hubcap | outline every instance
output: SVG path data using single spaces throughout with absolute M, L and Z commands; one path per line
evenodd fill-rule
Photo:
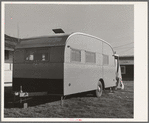
M 98 91 L 102 90 L 101 89 L 98 85 Z

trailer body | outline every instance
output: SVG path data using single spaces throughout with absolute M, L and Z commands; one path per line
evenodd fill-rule
M 108 88 L 116 86 L 116 65 L 114 56 L 114 52 L 110 44 L 103 40 L 94 36 L 82 33 L 76 32 L 78 33 L 66 34 L 57 34 L 53 36 L 25 39 L 20 42 L 16 47 L 14 55 L 13 80 L 13 92 L 17 92 L 21 91 L 29 93 L 39 93 L 46 92 L 50 95 L 59 95 L 64 96 L 72 94 L 84 92 L 89 91 L 96 90 L 98 81 L 102 81 L 103 87 Z

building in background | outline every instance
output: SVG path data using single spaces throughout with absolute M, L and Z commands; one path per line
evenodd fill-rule
M 5 47 L 4 58 L 5 56 L 4 63 L 5 61 L 4 66 L 4 83 L 7 87 L 7 85 L 11 85 L 12 83 L 12 76 L 13 62 L 13 57 L 14 49 L 18 42 L 18 39 L 7 35 L 5 33 L 5 40 L 4 38 L 5 42 Z
M 119 59 L 121 70 L 122 78 L 125 82 L 125 79 L 127 81 L 128 80 L 133 81 L 134 79 L 134 56 L 120 56 Z

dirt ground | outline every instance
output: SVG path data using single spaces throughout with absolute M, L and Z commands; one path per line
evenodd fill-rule
M 133 102 L 134 98 L 134 86 L 133 88 L 134 82 L 132 81 L 124 81 L 125 89 L 123 90 L 119 90 L 115 91 L 111 94 L 109 90 L 104 91 L 102 97 L 98 98 L 94 96 L 95 95 L 89 93 L 72 95 L 66 97 L 63 103 L 63 107 L 61 104 L 60 97 L 54 97 L 50 96 L 42 97 L 35 98 L 29 101 L 28 102 L 28 108 L 21 108 L 17 107 L 18 105 L 14 108 L 11 104 L 12 100 L 11 89 L 7 88 L 7 93 L 5 93 L 5 100 L 4 117 L 7 118 L 13 117 L 14 118 L 30 118 L 28 117 L 37 118 L 87 118 L 133 118 L 134 112 Z

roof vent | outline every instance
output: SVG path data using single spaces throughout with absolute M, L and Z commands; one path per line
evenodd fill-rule
M 52 29 L 55 34 L 60 33 L 66 33 L 61 29 Z

